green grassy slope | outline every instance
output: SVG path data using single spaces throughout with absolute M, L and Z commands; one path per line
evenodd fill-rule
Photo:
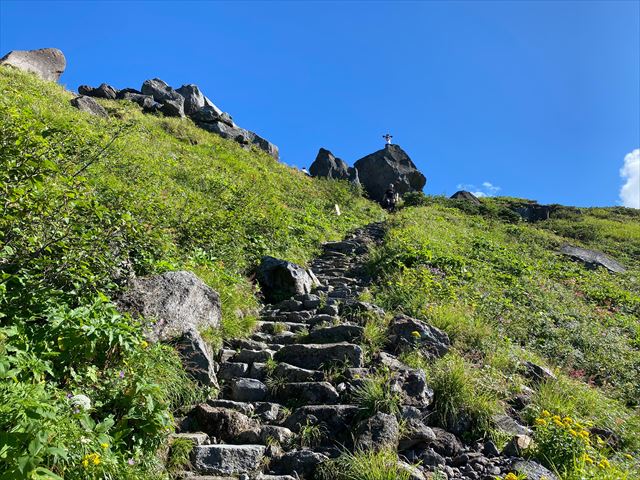
M 531 422 L 543 409 L 588 421 L 617 432 L 622 438 L 622 451 L 638 453 L 640 429 L 638 402 L 640 398 L 640 229 L 640 211 L 621 208 L 573 209 L 561 207 L 550 220 L 533 224 L 519 222 L 504 209 L 511 199 L 484 199 L 482 208 L 438 197 L 426 197 L 421 200 L 422 206 L 408 207 L 392 218 L 386 241 L 374 254 L 370 267 L 378 276 L 370 294 L 374 301 L 389 310 L 403 312 L 424 319 L 448 332 L 455 345 L 454 353 L 437 365 L 425 364 L 422 359 L 409 356 L 406 360 L 431 370 L 434 387 L 444 395 L 454 395 L 452 378 L 464 367 L 467 382 L 472 384 L 452 408 L 462 415 L 465 411 L 486 427 L 487 417 L 526 386 L 534 388 L 533 402 L 527 411 Z M 601 268 L 592 271 L 556 252 L 564 242 L 596 249 L 613 256 L 629 268 L 625 274 L 612 274 Z M 539 386 L 525 379 L 522 365 L 527 359 L 557 369 L 559 381 Z
M 139 323 L 117 313 L 108 299 L 132 269 L 138 276 L 175 269 L 190 269 L 221 294 L 223 306 L 223 331 L 207 338 L 250 334 L 258 303 L 249 275 L 261 256 L 268 254 L 302 263 L 313 257 L 321 242 L 341 238 L 347 230 L 385 217 L 381 209 L 345 183 L 312 179 L 258 151 L 245 151 L 238 145 L 197 128 L 189 120 L 143 115 L 135 103 L 100 101 L 111 116 L 103 120 L 78 111 L 69 104 L 72 95 L 56 84 L 43 82 L 30 75 L 0 67 L 0 379 L 0 478 L 147 478 L 167 475 L 156 454 L 173 428 L 172 411 L 207 395 L 186 378 L 172 348 L 145 343 Z M 71 396 L 87 395 L 93 403 L 88 411 L 77 406 Z M 334 205 L 343 212 L 337 217 Z

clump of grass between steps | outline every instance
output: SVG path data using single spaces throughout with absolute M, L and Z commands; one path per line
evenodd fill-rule
M 408 480 L 412 477 L 409 472 L 398 465 L 398 457 L 396 452 L 388 450 L 383 450 L 378 452 L 372 451 L 357 451 L 353 453 L 346 451 L 337 458 L 327 461 L 319 466 L 319 472 L 315 474 L 322 480 Z
M 360 408 L 360 416 L 363 418 L 369 418 L 378 412 L 397 415 L 400 411 L 401 400 L 399 394 L 391 390 L 391 373 L 386 371 L 381 371 L 376 374 L 363 379 L 360 384 L 355 387 L 352 396 L 355 403 Z

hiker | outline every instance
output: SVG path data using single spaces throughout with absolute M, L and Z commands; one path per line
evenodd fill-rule
M 390 184 L 387 190 L 385 191 L 382 202 L 382 206 L 390 212 L 395 211 L 396 205 L 398 201 L 398 195 L 395 189 L 394 184 Z

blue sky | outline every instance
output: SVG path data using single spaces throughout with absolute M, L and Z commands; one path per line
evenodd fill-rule
M 0 0 L 0 52 L 56 46 L 66 54 L 68 66 L 60 82 L 75 90 L 79 84 L 139 87 L 146 78 L 158 77 L 175 86 L 193 82 L 243 127 L 255 131 L 280 146 L 282 160 L 292 165 L 309 166 L 321 146 L 350 163 L 383 146 L 381 135 L 389 130 L 427 176 L 426 193 L 451 195 L 463 184 L 473 191 L 531 198 L 543 202 L 586 206 L 619 204 L 621 187 L 627 182 L 626 194 L 635 202 L 640 161 L 634 151 L 640 147 L 640 1 L 307 2 L 82 2 L 37 2 Z M 624 170 L 626 179 L 619 176 L 626 157 L 631 158 Z

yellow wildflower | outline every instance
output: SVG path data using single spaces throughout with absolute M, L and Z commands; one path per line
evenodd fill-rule
M 514 473 L 510 472 L 504 478 L 504 480 L 518 480 L 517 476 Z
M 411 334 L 414 338 L 419 339 L 421 336 L 420 332 L 416 331 L 412 331 Z
M 545 419 L 541 418 L 537 418 L 535 421 L 536 425 L 547 425 L 547 421 Z
M 610 465 L 609 461 L 605 458 L 604 458 L 599 462 L 598 467 L 603 468 L 609 468 L 610 466 Z
M 148 346 L 148 342 L 144 340 L 142 340 L 140 344 L 143 349 L 146 349 Z
M 586 430 L 581 430 L 579 433 L 579 434 L 581 437 L 586 439 L 589 438 L 590 434 L 590 432 Z
M 563 427 L 564 425 L 561 421 L 561 420 L 554 418 L 553 421 L 556 426 L 558 426 Z
M 569 434 L 574 437 L 576 437 L 578 434 L 575 430 L 571 429 L 569 429 Z
M 110 446 L 106 443 L 101 443 L 101 447 L 104 449 L 106 449 Z
M 633 460 L 633 456 L 629 454 L 625 454 L 623 455 L 626 459 L 630 460 Z
M 565 425 L 571 425 L 573 422 L 573 420 L 569 417 L 564 417 L 562 420 Z
M 93 462 L 95 466 L 96 465 L 100 464 L 101 460 L 100 461 L 100 457 L 99 455 L 95 455 L 93 458 Z
M 589 464 L 593 464 L 593 460 L 588 454 L 584 454 L 583 459 L 585 463 Z
M 551 415 L 549 411 L 547 410 L 543 410 L 542 412 L 542 416 L 545 417 L 550 417 Z
M 82 464 L 85 469 L 88 468 L 89 463 L 87 458 L 86 457 L 82 460 Z
M 561 421 L 561 417 L 558 415 L 553 415 L 552 419 L 555 421 L 553 422 L 557 421 Z

